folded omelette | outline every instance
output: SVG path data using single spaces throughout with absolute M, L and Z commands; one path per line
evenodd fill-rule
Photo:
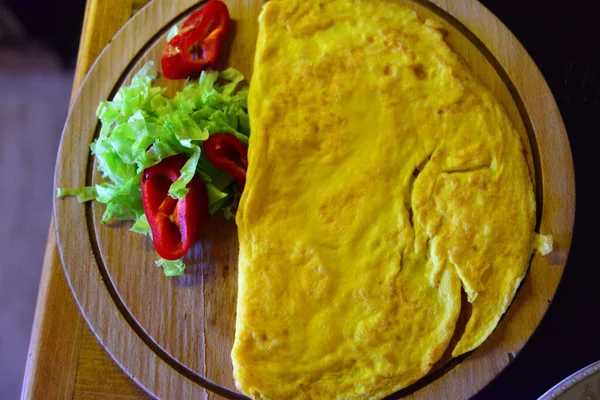
M 434 24 L 420 20 L 412 10 L 388 0 L 272 0 L 265 5 L 259 19 L 259 32 L 249 99 L 252 136 L 250 140 L 248 177 L 237 215 L 239 234 L 239 284 L 235 341 L 232 356 L 236 385 L 245 394 L 257 399 L 351 399 L 378 398 L 405 387 L 427 374 L 447 349 L 454 357 L 478 347 L 490 334 L 509 305 L 526 272 L 531 252 L 536 203 L 521 140 L 498 100 L 476 80 L 469 69 L 444 41 L 443 34 Z M 461 310 L 461 291 L 465 292 L 472 310 L 459 342 L 448 350 Z

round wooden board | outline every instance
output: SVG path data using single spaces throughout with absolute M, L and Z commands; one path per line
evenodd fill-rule
M 55 201 L 54 209 L 60 254 L 67 278 L 79 306 L 92 330 L 112 357 L 139 385 L 157 398 L 172 399 L 213 397 L 212 391 L 227 397 L 242 398 L 233 382 L 230 352 L 234 337 L 237 284 L 237 241 L 235 224 L 218 217 L 212 217 L 198 244 L 187 257 L 188 271 L 184 277 L 167 278 L 154 265 L 155 254 L 150 239 L 129 233 L 130 224 L 106 225 L 98 224 L 104 206 L 96 204 L 81 205 L 70 198 Z M 550 303 L 562 275 L 570 244 L 574 217 L 574 180 L 572 160 L 565 129 L 553 97 L 538 69 L 520 44 L 501 22 L 475 0 L 398 0 L 410 6 L 424 19 L 432 18 L 441 22 L 448 31 L 447 41 L 467 62 L 481 81 L 497 95 L 522 137 L 536 186 L 539 232 L 553 234 L 555 249 L 548 257 L 533 256 L 528 274 L 511 306 L 490 338 L 478 349 L 466 357 L 450 362 L 401 393 L 414 398 L 468 398 L 482 388 L 501 371 L 522 348 L 539 323 Z M 199 6 L 195 0 L 154 0 L 121 29 L 97 60 L 84 81 L 70 112 L 60 146 L 55 177 L 55 187 L 75 187 L 97 183 L 101 178 L 88 148 L 99 128 L 95 113 L 98 103 L 112 96 L 148 60 L 158 61 L 169 28 Z M 228 60 L 222 64 L 237 67 L 250 79 L 257 29 L 257 17 L 264 1 L 226 0 L 233 22 L 230 36 Z M 181 82 L 158 81 L 172 90 L 181 87 Z

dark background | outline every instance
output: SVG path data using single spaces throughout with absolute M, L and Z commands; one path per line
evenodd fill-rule
M 65 67 L 75 64 L 81 31 L 86 0 L 0 0 L 0 5 L 3 1 L 14 15 L 26 32 L 26 34 L 11 38 L 11 42 L 6 44 L 12 47 L 28 47 L 34 41 L 48 48 L 59 56 Z
M 519 39 L 537 64 L 552 90 L 566 125 L 573 153 L 576 175 L 576 218 L 573 242 L 564 276 L 550 308 L 536 332 L 517 358 L 487 387 L 474 398 L 478 400 L 495 399 L 535 399 L 565 377 L 600 358 L 600 264 L 596 252 L 600 247 L 598 231 L 600 223 L 598 207 L 600 203 L 598 174 L 600 165 L 598 151 L 600 126 L 600 0 L 545 1 L 541 0 L 482 0 L 483 4 L 491 10 Z M 55 52 L 66 66 L 74 64 L 83 19 L 84 1 L 72 1 L 7 0 L 7 4 L 22 23 L 30 36 Z
M 515 360 L 487 387 L 474 399 L 535 399 L 568 375 L 600 359 L 600 263 L 597 251 L 600 247 L 598 241 L 600 196 L 598 175 L 600 168 L 598 149 L 600 128 L 600 0 L 547 1 L 484 0 L 481 2 L 506 25 L 522 43 L 538 66 L 549 85 L 557 102 L 566 126 L 573 154 L 576 178 L 576 217 L 573 241 L 566 268 L 558 290 L 546 315 L 535 333 Z

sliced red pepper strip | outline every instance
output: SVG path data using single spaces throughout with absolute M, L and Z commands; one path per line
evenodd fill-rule
M 248 166 L 247 149 L 242 142 L 231 133 L 221 134 L 217 133 L 210 136 L 203 144 L 203 154 L 210 163 L 216 167 L 230 174 L 235 179 L 243 190 L 246 180 L 246 171 Z
M 144 170 L 141 183 L 142 199 L 145 214 L 152 231 L 154 245 L 158 254 L 163 258 L 169 260 L 177 260 L 184 256 L 196 239 L 208 216 L 208 199 L 205 185 L 197 173 L 186 187 L 190 190 L 184 199 L 176 199 L 169 196 L 168 191 L 171 184 L 179 178 L 181 169 L 188 159 L 183 155 L 177 155 L 164 159 L 156 165 Z
M 204 69 L 215 64 L 218 57 L 229 26 L 230 19 L 227 7 L 224 3 L 218 0 L 211 0 L 203 7 L 190 15 L 186 21 L 182 24 L 180 32 L 170 41 L 163 52 L 161 59 L 161 65 L 164 76 L 169 79 L 184 79 L 198 74 Z

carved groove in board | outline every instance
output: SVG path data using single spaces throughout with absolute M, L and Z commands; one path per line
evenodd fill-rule
M 185 377 L 214 392 L 228 398 L 235 399 L 248 399 L 247 397 L 219 385 L 199 375 L 187 366 L 173 357 L 158 344 L 140 325 L 120 296 L 112 280 L 101 254 L 95 229 L 88 229 L 93 253 L 104 284 L 107 288 L 116 306 L 121 314 L 140 338 L 156 355 L 162 359 L 176 371 Z M 172 25 L 194 10 L 201 6 L 203 2 L 199 2 L 183 11 L 164 26 L 143 46 L 123 71 L 109 97 L 111 100 L 124 83 L 134 65 L 139 62 L 144 53 L 151 47 L 169 30 Z M 88 155 L 86 174 L 86 186 L 92 185 L 95 158 Z M 89 228 L 95 225 L 91 203 L 85 203 L 86 222 Z M 92 140 L 97 139 L 100 129 L 100 125 L 98 122 Z
M 234 399 L 247 399 L 247 397 L 232 391 L 211 381 L 200 375 L 178 360 L 166 351 L 148 334 L 131 313 L 129 309 L 119 295 L 111 279 L 107 268 L 103 261 L 95 231 L 90 229 L 90 238 L 98 267 L 118 309 L 141 339 L 147 344 L 149 348 L 178 372 L 187 378 L 223 396 Z M 483 43 L 467 28 L 458 20 L 437 6 L 426 0 L 412 0 L 433 12 L 464 35 L 486 58 L 507 87 L 518 109 L 525 126 L 530 143 L 523 143 L 529 146 L 533 153 L 533 160 L 536 184 L 536 201 L 537 205 L 536 230 L 540 224 L 542 204 L 542 183 L 538 173 L 540 160 L 534 133 L 524 104 L 508 75 L 501 65 Z M 110 98 L 114 97 L 119 88 L 123 85 L 132 69 L 140 60 L 146 51 L 150 48 L 169 30 L 172 25 L 199 6 L 194 5 L 186 10 L 170 21 L 151 38 L 132 60 L 124 71 L 111 93 Z M 451 360 L 437 370 L 433 371 L 413 384 L 390 395 L 389 398 L 403 397 L 415 392 L 444 375 L 462 362 L 471 353 L 467 353 Z M 92 171 L 94 166 L 93 157 L 88 157 L 88 171 L 86 185 L 92 185 Z M 94 226 L 90 204 L 87 202 L 88 225 Z M 98 124 L 94 138 L 98 135 L 100 128 Z M 425 165 L 418 165 L 417 170 L 422 170 Z M 422 163 L 426 164 L 431 154 Z
M 103 261 L 96 236 L 90 232 L 91 236 L 91 241 L 98 266 L 116 305 L 138 336 L 160 357 L 185 377 L 226 397 L 236 399 L 247 399 L 247 397 L 232 391 L 211 381 L 200 375 L 175 358 L 161 347 L 144 329 L 132 314 L 127 306 L 120 297 L 117 290 L 113 284 L 106 266 Z M 459 21 L 435 5 L 425 0 L 411 0 L 425 6 L 462 33 L 477 49 L 481 51 L 494 68 L 509 89 L 515 103 L 518 107 L 526 127 L 529 138 L 535 138 L 529 118 L 517 91 L 500 64 L 489 50 Z M 389 398 L 394 398 L 407 396 L 439 378 L 458 365 L 467 357 L 469 353 L 453 359 L 440 368 L 430 373 L 413 384 L 389 396 Z M 112 98 L 125 81 L 133 66 L 138 63 L 143 54 L 169 29 L 171 25 L 197 7 L 193 6 L 183 12 L 164 27 L 141 49 L 125 70 L 112 92 L 110 98 Z M 89 157 L 88 165 L 89 179 L 86 183 L 88 185 L 92 184 L 91 180 L 93 165 L 93 158 Z M 536 229 L 540 223 L 542 201 L 541 197 L 535 200 L 539 206 L 538 217 L 536 221 Z M 539 171 L 539 159 L 534 151 L 534 162 L 535 170 Z M 91 208 L 87 208 L 90 212 L 88 221 L 93 227 L 94 221 L 91 216 Z M 536 147 L 537 142 L 529 143 L 531 148 Z M 98 126 L 96 132 L 95 138 L 100 130 Z M 424 160 L 425 164 L 431 155 Z M 541 188 L 541 182 L 536 186 Z M 420 165 L 420 170 L 425 166 Z M 536 195 L 541 195 L 541 190 Z
M 525 128 L 526 133 L 529 138 L 530 149 L 533 154 L 533 164 L 536 188 L 536 196 L 538 203 L 538 216 L 536 220 L 539 227 L 542 214 L 542 194 L 545 188 L 541 183 L 546 183 L 545 178 L 541 175 L 540 171 L 545 164 L 541 166 L 540 153 L 538 147 L 538 142 L 535 133 L 539 135 L 548 133 L 544 131 L 538 132 L 533 132 L 533 125 L 539 130 L 539 125 L 545 126 L 539 121 L 539 117 L 535 120 L 538 124 L 537 126 L 530 121 L 528 113 L 522 98 L 519 96 L 519 92 L 509 77 L 515 74 L 515 65 L 508 60 L 506 56 L 502 59 L 508 63 L 510 74 L 505 71 L 499 61 L 493 56 L 493 52 L 487 48 L 483 41 L 481 40 L 456 18 L 448 12 L 443 10 L 438 6 L 431 3 L 425 0 L 413 0 L 413 4 L 421 6 L 439 17 L 456 30 L 479 51 L 499 76 L 504 83 L 518 110 Z M 486 357 L 495 357 L 494 360 L 500 360 L 500 355 L 506 360 L 506 351 L 500 354 L 500 350 L 490 346 L 495 346 L 505 345 L 502 338 L 492 343 L 492 340 L 488 340 L 478 351 L 478 357 L 460 358 L 449 363 L 410 387 L 396 394 L 407 395 L 416 391 L 415 396 L 420 397 L 427 397 L 428 390 L 431 398 L 432 389 L 438 391 L 434 393 L 442 393 L 441 390 L 450 386 L 452 390 L 457 396 L 466 397 L 472 394 L 483 387 L 489 380 L 499 372 L 495 369 L 488 368 L 484 370 L 482 375 L 477 377 L 476 382 L 467 382 L 464 377 L 475 368 L 486 365 Z M 101 261 L 97 265 L 102 275 L 105 285 L 105 290 L 109 291 L 110 298 L 117 306 L 122 317 L 126 319 L 126 323 L 132 331 L 123 333 L 131 336 L 132 332 L 148 347 L 148 351 L 152 351 L 155 355 L 169 365 L 174 371 L 168 382 L 173 385 L 184 385 L 186 379 L 205 387 L 207 382 L 193 371 L 188 374 L 185 366 L 179 360 L 175 359 L 163 349 L 153 338 L 148 336 L 144 337 L 145 333 L 144 329 L 140 326 L 138 321 L 131 314 L 129 309 L 119 296 L 117 290 L 114 286 L 108 287 L 114 284 L 112 280 L 107 266 L 102 264 L 97 238 L 94 232 L 89 232 L 89 237 L 93 244 L 94 257 L 97 261 Z M 188 6 L 186 10 L 182 12 L 178 11 L 171 15 L 177 15 L 167 22 L 162 21 L 163 16 L 159 12 L 165 3 L 160 3 L 160 0 L 155 1 L 139 13 L 149 18 L 159 22 L 156 26 L 162 26 L 162 30 L 147 37 L 151 38 L 144 43 L 141 39 L 134 41 L 136 49 L 140 49 L 136 56 L 132 60 L 124 69 L 117 74 L 111 75 L 110 78 L 117 77 L 111 82 L 117 82 L 112 88 L 112 94 L 119 87 L 125 77 L 132 67 L 140 58 L 147 48 L 155 44 L 156 38 L 166 31 L 174 21 L 178 20 L 185 13 L 201 5 L 199 3 Z M 434 0 L 439 3 L 444 7 L 451 10 L 451 12 L 469 16 L 470 13 L 486 20 L 489 24 L 499 28 L 502 34 L 508 37 L 500 40 L 500 42 L 514 49 L 517 53 L 524 53 L 518 46 L 515 39 L 507 32 L 503 31 L 500 23 L 491 16 L 482 6 L 468 0 L 456 3 L 443 0 Z M 98 321 L 97 317 L 88 314 L 91 307 L 87 301 L 80 301 L 86 295 L 77 289 L 81 290 L 81 283 L 72 284 L 72 280 L 78 279 L 71 275 L 69 281 L 74 292 L 89 324 L 95 331 L 99 329 L 98 325 L 94 326 L 94 321 Z M 169 392 L 172 393 L 171 389 L 162 389 L 157 381 L 153 381 L 151 376 L 143 376 L 138 371 L 137 376 L 133 377 L 137 381 L 153 394 Z M 107 334 L 100 329 L 97 334 L 112 355 L 114 359 L 126 369 L 131 367 L 131 360 L 123 360 L 120 358 L 125 356 L 118 351 L 115 354 L 111 348 L 115 344 L 110 342 Z M 518 352 L 526 339 L 530 336 L 534 328 L 526 327 L 518 332 L 522 332 L 518 342 L 514 344 L 515 352 Z M 551 109 L 549 118 L 555 123 L 555 131 L 551 132 L 554 136 L 560 135 L 564 128 L 560 119 L 560 115 L 553 114 Z M 547 285 L 548 296 L 552 296 L 555 291 L 558 282 L 556 275 L 552 275 L 552 280 Z M 251 6 L 249 2 L 230 0 L 229 3 L 241 10 Z M 539 80 L 541 77 L 530 59 L 525 54 L 525 58 L 524 62 L 529 68 L 533 68 L 534 72 L 534 78 Z M 87 220 L 87 229 L 91 228 L 95 222 L 90 220 L 91 212 L 91 207 L 86 206 L 85 213 L 85 217 Z M 117 35 L 110 45 L 114 48 L 121 48 L 123 44 L 122 38 Z M 560 212 L 564 215 L 563 220 L 568 222 L 572 220 L 571 210 L 566 210 L 558 211 L 554 210 L 554 212 Z M 521 299 L 519 304 L 515 306 L 521 306 L 528 305 L 535 300 L 528 297 L 526 300 Z M 510 307 L 507 313 L 517 314 L 517 318 L 523 319 L 523 312 L 514 311 L 514 307 Z M 91 169 L 93 159 L 89 155 L 84 164 L 88 167 L 88 173 Z M 559 173 L 551 168 L 543 168 L 544 172 L 551 176 Z M 498 44 L 495 44 L 490 33 L 487 42 L 492 44 L 498 51 Z M 520 288 L 515 301 L 519 298 L 527 295 L 519 296 L 521 289 L 526 291 L 531 289 L 524 288 L 525 280 Z M 75 274 L 75 269 L 65 266 L 65 270 L 68 274 Z M 564 176 L 557 177 L 563 180 L 558 183 L 563 187 L 569 187 L 568 182 L 564 184 Z M 538 311 L 535 315 L 534 323 L 536 326 L 541 318 Z M 149 22 L 140 18 L 136 19 L 139 15 L 129 23 L 138 22 Z M 532 278 L 528 277 L 532 274 L 528 273 L 526 279 L 537 279 L 539 285 L 539 273 Z M 546 301 L 543 301 L 545 307 L 540 308 L 542 315 L 547 307 Z M 567 251 L 570 238 L 570 230 L 569 237 L 565 239 Z M 221 391 L 222 387 L 208 387 L 213 390 Z M 564 149 L 559 149 L 557 152 L 564 157 Z M 67 207 L 55 205 L 56 209 L 63 210 Z M 572 170 L 567 167 L 567 175 L 571 172 L 570 176 L 572 180 Z M 232 392 L 233 398 L 244 398 Z M 562 273 L 562 268 L 563 264 L 559 265 L 558 272 Z M 542 136 L 542 144 L 546 144 L 546 139 Z M 555 226 L 555 220 L 551 220 L 550 225 Z M 546 154 L 545 162 L 548 163 L 548 154 Z M 542 86 L 542 91 L 548 91 L 548 89 Z M 545 148 L 546 153 L 551 153 L 546 146 Z M 91 182 L 89 174 L 86 182 Z M 110 307 L 107 303 L 100 307 Z M 540 266 L 540 261 L 538 256 L 537 265 Z M 519 88 L 525 90 L 522 83 Z M 123 365 L 120 361 L 127 361 Z M 461 361 L 468 361 L 462 365 Z M 463 377 L 457 381 L 456 377 Z M 491 70 L 486 65 L 486 70 Z M 549 192 L 551 198 L 553 192 Z M 64 246 L 64 235 L 62 239 Z M 62 237 L 59 232 L 59 239 Z M 116 52 L 112 50 L 112 55 Z M 65 128 L 65 133 L 69 130 Z M 502 324 L 504 329 L 506 324 Z M 221 393 L 227 395 L 225 391 Z M 72 144 L 71 148 L 76 147 Z M 512 353 L 513 348 L 509 349 Z M 441 375 L 436 376 L 437 372 Z M 105 53 L 111 53 L 111 50 Z M 534 117 L 536 116 L 534 109 Z M 502 365 L 506 365 L 505 361 Z M 192 2 L 188 1 L 189 5 Z M 481 37 L 486 37 L 486 34 Z M 239 39 L 244 41 L 244 38 Z M 89 134 L 85 133 L 86 137 Z M 513 347 L 513 344 L 508 345 Z M 560 273 L 558 277 L 560 280 Z M 146 350 L 140 349 L 145 352 Z M 566 151 L 568 152 L 568 146 Z
M 427 0 L 411 0 L 430 10 L 436 14 L 455 28 L 462 34 L 480 51 L 498 74 L 506 86 L 518 109 L 520 115 L 525 127 L 529 143 L 523 143 L 524 146 L 528 144 L 532 153 L 534 169 L 532 179 L 535 188 L 536 208 L 536 224 L 534 229 L 537 231 L 540 227 L 543 205 L 543 185 L 538 144 L 531 121 L 524 103 L 519 93 L 507 72 L 501 64 L 485 44 L 462 23 L 452 15 L 438 6 Z

